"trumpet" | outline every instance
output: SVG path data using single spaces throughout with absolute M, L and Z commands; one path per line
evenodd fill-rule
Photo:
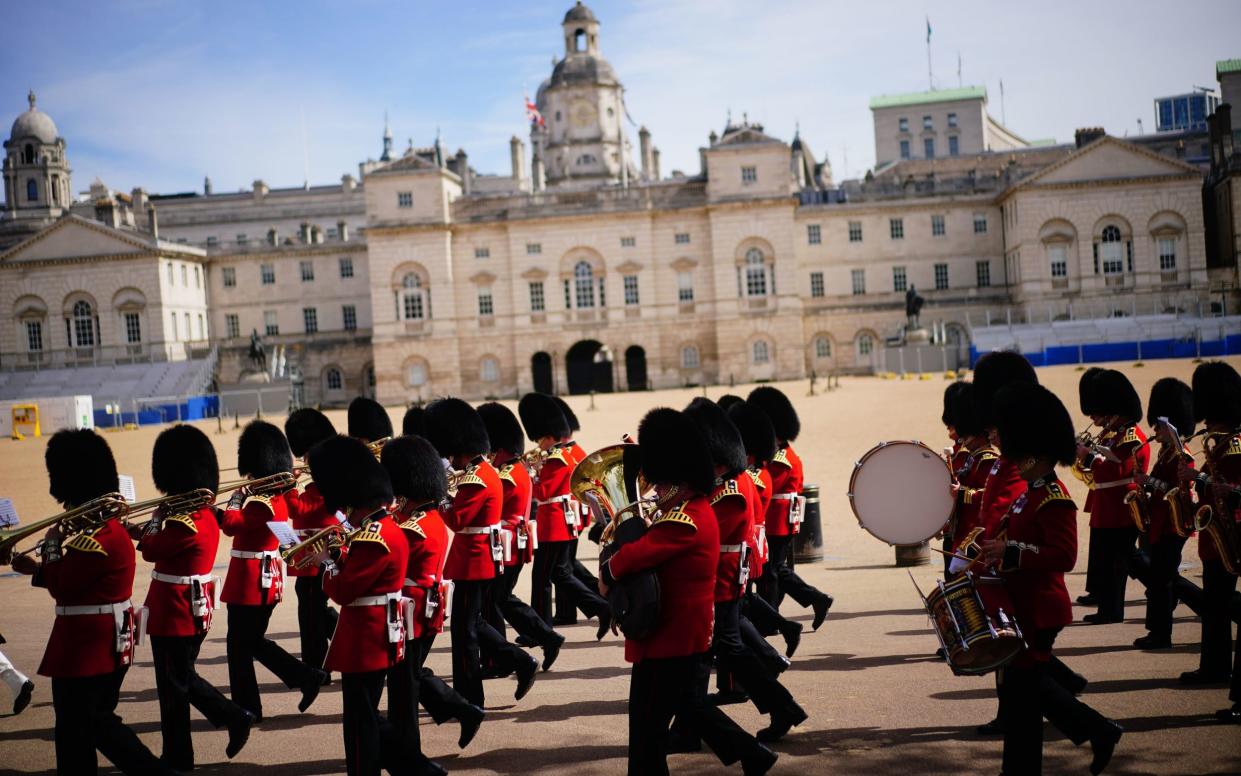
M 291 568 L 304 569 L 313 566 L 322 555 L 333 549 L 346 546 L 359 529 L 346 532 L 341 524 L 333 524 L 323 528 L 298 543 L 280 551 L 281 557 Z
M 0 532 L 0 562 L 11 563 L 14 557 L 28 555 L 35 552 L 42 553 L 43 541 L 22 552 L 14 552 L 14 547 L 24 539 L 58 525 L 66 537 L 98 526 L 111 519 L 124 516 L 130 508 L 121 495 L 114 492 L 99 497 L 77 507 L 26 525 Z

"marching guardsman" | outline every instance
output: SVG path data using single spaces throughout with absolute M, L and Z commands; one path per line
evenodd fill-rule
M 567 420 L 553 398 L 544 394 L 528 393 L 519 401 L 519 412 L 527 437 L 547 453 L 534 485 L 535 522 L 538 544 L 534 557 L 531 600 L 532 607 L 550 626 L 552 585 L 561 585 L 574 607 L 582 610 L 589 617 L 596 616 L 600 619 L 596 637 L 601 640 L 611 626 L 611 612 L 606 600 L 584 585 L 573 573 L 570 542 L 577 537 L 581 523 L 581 505 L 570 493 L 570 479 L 577 462 L 561 444 L 571 434 Z
M 505 406 L 492 402 L 479 406 L 477 410 L 486 427 L 491 449 L 491 463 L 496 468 L 503 487 L 502 529 L 505 551 L 505 567 L 492 588 L 485 604 L 484 617 L 499 634 L 504 635 L 507 620 L 521 636 L 543 649 L 542 671 L 548 670 L 555 661 L 565 640 L 564 636 L 555 631 L 528 605 L 517 597 L 514 590 L 523 567 L 533 559 L 538 537 L 531 518 L 533 480 L 521 458 L 524 447 L 524 433 L 516 416 Z
M 337 623 L 338 613 L 330 605 L 322 587 L 322 569 L 318 567 L 293 567 L 288 568 L 289 575 L 295 578 L 295 590 L 298 601 L 298 617 L 302 661 L 310 666 L 322 667 L 331 635 Z M 289 519 L 299 540 L 303 540 L 331 525 L 340 524 L 336 514 L 326 508 L 318 487 L 314 482 L 306 483 L 301 493 L 292 488 L 287 495 Z M 337 435 L 334 426 L 322 412 L 312 408 L 302 408 L 291 413 L 285 423 L 285 431 L 293 457 L 303 460 L 313 445 Z
M 1099 568 L 1093 593 L 1098 601 L 1098 611 L 1083 618 L 1086 623 L 1103 624 L 1123 621 L 1125 593 L 1131 556 L 1134 551 L 1139 531 L 1125 502 L 1126 495 L 1137 488 L 1136 479 L 1146 474 L 1150 453 L 1146 435 L 1137 425 L 1142 418 L 1141 400 L 1128 378 L 1122 372 L 1108 369 L 1098 374 L 1091 383 L 1095 407 L 1100 415 L 1102 431 L 1095 446 L 1089 447 L 1079 444 L 1075 460 L 1092 480 L 1091 533 L 1098 533 L 1098 551 L 1096 556 Z
M 1193 434 L 1195 425 L 1192 388 L 1181 381 L 1171 377 L 1158 380 L 1153 387 L 1147 405 L 1147 422 L 1161 447 L 1148 477 L 1139 477 L 1140 492 L 1136 494 L 1146 502 L 1149 518 L 1147 537 L 1150 567 L 1146 592 L 1147 602 L 1145 624 L 1148 634 L 1133 641 L 1135 646 L 1145 649 L 1158 649 L 1171 647 L 1172 617 L 1176 602 L 1173 585 L 1178 576 L 1183 547 L 1193 526 L 1175 526 L 1175 520 L 1187 520 L 1193 507 L 1187 499 L 1177 501 L 1181 515 L 1174 514 L 1167 497 L 1174 488 L 1173 498 L 1180 498 L 1179 479 L 1180 466 L 1193 467 L 1193 459 L 1183 441 Z
M 216 728 L 227 726 L 229 734 L 226 756 L 232 759 L 247 742 L 254 717 L 196 673 L 195 662 L 212 622 L 219 579 L 212 574 L 221 534 L 214 507 L 208 503 L 194 510 L 176 510 L 161 506 L 147 526 L 130 526 L 143 558 L 155 565 L 145 604 L 159 700 L 164 762 L 182 772 L 195 768 L 190 723 L 191 704 Z M 214 494 L 220 485 L 216 451 L 207 436 L 193 425 L 176 425 L 162 432 L 155 441 L 152 456 L 152 475 L 156 487 L 165 495 L 172 496 L 202 489 Z
M 347 411 L 348 436 L 359 439 L 368 444 L 392 437 L 393 429 L 391 419 L 384 407 L 374 400 L 359 395 L 351 401 Z
M 448 595 L 443 570 L 449 543 L 449 534 L 438 509 L 448 499 L 448 482 L 442 460 L 433 446 L 420 436 L 403 436 L 388 442 L 382 450 L 382 464 L 389 474 L 398 505 L 395 516 L 409 544 L 409 559 L 404 581 L 404 593 L 410 600 L 412 628 L 407 632 L 406 663 L 418 685 L 418 700 L 438 726 L 453 718 L 460 723 L 459 748 L 465 748 L 476 734 L 485 716 L 484 710 L 472 704 L 424 665 L 437 635 L 443 631 Z
M 980 506 L 988 476 L 999 454 L 978 421 L 973 406 L 973 383 L 954 382 L 955 390 L 950 397 L 946 395 L 945 415 L 950 421 L 958 442 L 957 453 L 953 458 L 954 483 L 956 491 L 956 502 L 946 544 L 946 549 L 960 547 L 973 530 L 980 528 Z
M 1106 370 L 1101 367 L 1089 367 L 1082 373 L 1078 385 L 1079 405 L 1080 413 L 1090 419 L 1091 427 L 1100 426 L 1103 419 L 1096 406 L 1094 384 L 1095 378 Z M 1089 537 L 1085 586 L 1086 593 L 1076 599 L 1077 603 L 1086 606 L 1098 606 L 1098 600 L 1094 593 L 1098 587 L 1097 581 L 1101 567 L 1098 559 L 1099 549 L 1099 536 L 1091 530 Z M 1070 470 L 1071 474 L 1089 488 L 1082 510 L 1089 515 L 1093 509 L 1093 477 L 1089 472 L 1081 468 L 1081 462 L 1076 459 Z
M 52 679 L 52 703 L 55 714 L 54 739 L 58 774 L 96 774 L 98 751 L 126 775 L 166 774 L 175 776 L 176 771 L 153 755 L 116 713 L 121 685 L 132 662 L 137 628 L 131 598 L 136 564 L 134 545 L 118 519 L 107 519 L 88 529 L 65 537 L 59 525 L 51 527 L 45 537 L 39 561 L 26 554 L 12 559 L 13 570 L 33 577 L 33 586 L 46 588 L 55 600 L 55 620 L 38 673 Z M 49 439 L 45 455 L 52 497 L 69 510 L 119 490 L 116 465 L 106 441 L 93 430 L 60 430 Z
M 1008 776 L 1042 773 L 1043 716 L 1052 721 L 1075 745 L 1090 741 L 1093 756 L 1089 771 L 1099 775 L 1108 763 L 1124 729 L 1075 698 L 1072 692 L 1053 677 L 1047 668 L 1058 633 L 1073 620 L 1072 607 L 1063 576 L 1075 566 L 1077 554 L 1076 505 L 1056 473 L 1056 464 L 1070 465 L 1075 456 L 1074 426 L 1066 408 L 1054 394 L 1037 384 L 1017 383 L 998 392 L 992 406 L 992 417 L 999 439 L 1001 454 L 1015 464 L 1029 487 L 1011 505 L 982 546 L 984 562 L 1000 571 L 1027 646 L 1003 671 L 1001 710 L 1004 735 L 1003 772 Z
M 571 540 L 569 552 L 570 562 L 574 576 L 578 579 L 590 590 L 597 590 L 598 580 L 577 557 L 580 536 L 587 534 L 593 518 L 591 511 L 583 505 L 579 509 L 580 524 L 578 528 L 578 536 Z M 552 399 L 560 409 L 568 424 L 569 435 L 559 443 L 565 451 L 571 469 L 587 457 L 587 453 L 574 438 L 581 428 L 578 418 L 566 400 L 553 394 Z M 555 612 L 551 625 L 562 625 L 577 624 L 577 607 L 568 604 L 572 596 L 558 583 L 555 587 Z
M 279 541 L 268 527 L 267 522 L 288 522 L 287 500 L 283 492 L 250 494 L 243 488 L 234 493 L 219 520 L 223 533 L 233 538 L 229 566 L 220 600 L 228 605 L 228 631 L 226 641 L 230 687 L 233 700 L 261 721 L 264 716 L 253 664 L 256 660 L 274 674 L 290 689 L 300 689 L 302 696 L 298 708 L 302 713 L 313 703 L 327 677 L 325 672 L 294 657 L 266 636 L 271 616 L 283 593 L 283 562 L 278 551 Z M 292 454 L 281 429 L 263 421 L 253 421 L 243 430 L 238 447 L 238 471 L 245 478 L 256 479 L 293 471 Z
M 628 776 L 668 775 L 669 725 L 674 716 L 707 743 L 726 766 L 740 760 L 747 776 L 764 775 L 774 764 L 778 756 L 749 735 L 708 700 L 697 681 L 698 670 L 711 641 L 717 571 L 720 558 L 719 528 L 706 495 L 714 489 L 714 471 L 707 447 L 693 422 L 683 414 L 665 407 L 650 411 L 639 425 L 638 440 L 641 471 L 662 505 L 643 537 L 623 545 L 600 566 L 602 588 L 637 572 L 654 569 L 661 593 L 659 617 L 654 632 L 642 640 L 625 639 L 625 660 L 633 664 L 629 700 Z
M 1201 472 L 1186 468 L 1181 471 L 1181 481 L 1195 483 L 1200 503 L 1213 507 L 1212 520 L 1238 520 L 1238 488 L 1241 484 L 1241 377 L 1234 368 L 1224 362 L 1208 362 L 1198 366 L 1193 374 L 1192 385 L 1195 418 L 1207 426 L 1202 448 L 1207 451 Z M 1230 707 L 1216 713 L 1223 722 L 1241 723 L 1241 637 L 1236 639 L 1231 672 L 1228 653 L 1232 630 L 1229 606 L 1237 585 L 1237 575 L 1228 571 L 1210 527 L 1199 532 L 1198 550 L 1203 566 L 1202 644 L 1199 669 L 1181 674 L 1181 681 L 1188 684 L 1202 684 L 1228 681 L 1231 673 Z M 1231 535 L 1235 538 L 1241 527 L 1233 527 Z
M 319 443 L 308 452 L 309 465 L 328 509 L 344 512 L 351 529 L 323 561 L 323 589 L 342 609 L 326 658 L 325 669 L 341 673 L 343 713 L 343 734 L 347 773 L 351 776 L 378 776 L 382 768 L 392 774 L 438 774 L 446 771 L 422 755 L 417 723 L 417 686 L 405 662 L 405 601 L 402 595 L 409 554 L 408 542 L 389 510 L 395 497 L 386 470 L 361 440 L 337 435 Z M 388 720 L 382 719 L 377 708 L 386 683 L 391 711 Z
M 456 472 L 456 493 L 442 515 L 445 523 L 454 534 L 445 564 L 444 577 L 454 582 L 450 629 L 452 641 L 453 687 L 476 706 L 484 707 L 483 672 L 483 655 L 501 675 L 517 673 L 516 699 L 520 700 L 529 690 L 537 675 L 538 661 L 504 639 L 482 617 L 483 600 L 504 561 L 501 534 L 503 490 L 498 474 L 485 457 L 490 448 L 485 425 L 476 410 L 464 401 L 450 397 L 436 400 L 427 406 L 428 439 Z
M 800 420 L 791 402 L 783 392 L 771 386 L 759 386 L 749 394 L 747 401 L 766 413 L 776 431 L 778 448 L 777 453 L 767 465 L 773 480 L 771 502 L 766 515 L 768 561 L 759 587 L 760 593 L 772 607 L 778 609 L 786 593 L 803 608 L 811 607 L 814 613 L 811 630 L 817 630 L 823 623 L 833 602 L 832 597 L 808 584 L 795 573 L 792 566 L 792 538 L 800 529 L 804 499 L 801 494 L 804 477 L 802 461 L 791 446 L 800 432 Z

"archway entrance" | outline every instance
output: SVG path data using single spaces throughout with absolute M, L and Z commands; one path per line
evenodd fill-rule
M 589 393 L 593 390 L 598 393 L 609 393 L 614 390 L 611 354 L 596 340 L 583 340 L 573 345 L 566 355 L 566 373 L 569 393 L 573 395 Z
M 644 348 L 635 345 L 628 348 L 625 352 L 626 380 L 627 390 L 632 391 L 646 390 L 648 386 L 646 359 Z
M 545 352 L 541 351 L 535 353 L 531 359 L 531 367 L 533 383 L 533 391 L 537 393 L 554 394 L 554 385 L 551 356 Z

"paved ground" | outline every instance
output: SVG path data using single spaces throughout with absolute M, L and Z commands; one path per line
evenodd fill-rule
M 995 706 L 992 678 L 958 678 L 931 655 L 937 645 L 906 572 L 893 567 L 893 550 L 858 529 L 844 496 L 853 462 L 877 441 L 920 437 L 937 449 L 944 443 L 938 420 L 943 382 L 845 379 L 837 392 L 808 398 L 805 383 L 785 385 L 802 410 L 804 432 L 797 446 L 807 462 L 808 480 L 822 485 L 827 558 L 798 570 L 810 581 L 835 595 L 838 604 L 819 633 L 807 633 L 785 681 L 812 716 L 776 748 L 782 756 L 773 774 L 996 773 L 999 769 L 1000 741 L 976 737 L 973 726 L 992 718 Z M 1058 642 L 1058 654 L 1092 681 L 1082 699 L 1127 728 L 1109 773 L 1241 774 L 1241 729 L 1216 725 L 1210 713 L 1226 704 L 1226 688 L 1182 688 L 1175 677 L 1197 663 L 1198 621 L 1182 608 L 1170 650 L 1143 653 L 1128 645 L 1142 633 L 1142 590 L 1132 582 L 1125 624 L 1068 627 Z M 456 750 L 457 726 L 423 724 L 424 749 L 456 774 L 527 773 L 619 774 L 624 772 L 628 673 L 617 638 L 595 643 L 593 623 L 563 629 L 569 640 L 553 671 L 543 674 L 523 702 L 512 703 L 512 680 L 489 681 L 489 718 L 467 751 Z M 307 715 L 296 714 L 296 698 L 260 669 L 268 718 L 234 762 L 222 757 L 227 736 L 195 718 L 199 771 L 298 776 L 343 773 L 339 685 L 327 689 Z M 9 642 L 3 649 L 19 666 L 34 672 L 49 629 L 51 601 L 22 578 L 0 574 L 0 627 Z M 0 717 L 0 773 L 50 773 L 53 767 L 50 681 L 37 677 L 34 704 L 20 717 Z M 54 512 L 42 467 L 43 440 L 0 441 L 0 495 L 13 497 L 26 521 Z M 586 428 L 580 439 L 588 450 L 613 442 L 652 405 L 684 406 L 693 391 L 599 397 L 595 412 L 583 396 L 571 399 Z M 158 710 L 148 652 L 144 650 L 127 678 L 119 713 L 158 752 Z M 123 472 L 135 475 L 140 497 L 150 497 L 149 456 L 155 429 L 108 434 Z M 1089 747 L 1075 748 L 1049 728 L 1044 761 L 1047 773 L 1087 773 Z M 199 664 L 204 677 L 226 688 L 223 618 L 206 642 Z M 1187 377 L 1193 366 L 1186 362 L 1153 362 L 1130 373 L 1144 397 L 1154 380 L 1168 373 Z M 287 649 L 297 649 L 295 605 L 278 606 L 270 631 Z M 1039 375 L 1075 409 L 1076 371 L 1050 368 Z M 712 754 L 673 756 L 674 771 L 698 774 L 724 771 Z M 730 706 L 729 713 L 751 732 L 766 724 L 750 707 Z M 225 466 L 234 460 L 236 430 L 214 437 Z M 449 672 L 446 636 L 429 661 L 438 672 Z M 924 590 L 935 582 L 937 566 L 923 566 L 914 573 Z M 1200 583 L 1200 571 L 1190 542 L 1184 574 Z M 139 568 L 135 600 L 145 591 L 147 568 Z M 1071 594 L 1081 593 L 1083 573 L 1070 575 Z M 1079 568 L 1085 570 L 1084 520 Z

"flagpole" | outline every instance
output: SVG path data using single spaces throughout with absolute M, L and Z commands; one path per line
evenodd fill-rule
M 933 81 L 932 64 L 931 43 L 931 35 L 932 29 L 928 17 L 926 18 L 927 34 L 927 38 L 926 42 L 927 46 L 928 72 L 928 88 L 932 91 L 934 90 Z

